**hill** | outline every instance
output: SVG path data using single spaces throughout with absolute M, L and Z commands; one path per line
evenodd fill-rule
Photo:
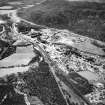
M 17 14 L 23 18 L 24 18 L 37 24 L 49 26 L 47 27 L 50 27 L 62 29 L 69 29 L 69 30 L 82 35 L 86 36 L 103 41 L 105 41 L 105 21 L 105 3 L 89 2 L 82 2 L 74 1 L 70 2 L 65 0 L 46 0 L 46 1 L 40 4 L 28 9 L 18 11 L 20 12 Z

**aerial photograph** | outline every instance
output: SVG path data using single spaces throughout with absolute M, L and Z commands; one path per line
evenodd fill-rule
M 0 105 L 105 105 L 105 0 L 0 0 Z

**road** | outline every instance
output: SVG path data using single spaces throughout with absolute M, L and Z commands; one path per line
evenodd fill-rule
M 30 37 L 20 33 L 17 33 L 17 32 L 14 26 L 16 25 L 14 24 L 13 28 L 10 30 L 13 31 L 13 37 L 14 37 L 20 40 L 26 40 L 28 42 L 32 43 L 32 44 L 34 47 L 36 49 L 41 53 L 46 63 L 47 62 L 48 63 L 50 68 L 50 72 L 53 76 L 54 77 L 56 82 L 58 85 L 60 91 L 62 95 L 66 101 L 66 104 L 69 105 L 67 102 L 67 100 L 66 100 L 61 88 L 58 83 L 57 77 L 55 73 L 55 71 L 62 71 L 50 57 L 46 52 L 47 51 L 43 50 L 43 48 L 36 43 L 34 39 Z M 10 16 L 12 21 L 13 19 L 14 22 L 19 22 L 20 20 L 30 24 L 34 26 L 40 27 L 43 28 L 47 28 L 47 27 L 40 25 L 35 24 L 26 20 L 22 19 L 17 16 L 17 13 L 18 9 L 16 10 L 11 14 L 9 14 L 9 18 Z M 90 105 L 90 103 L 80 94 L 76 91 L 75 90 L 75 89 L 69 81 L 68 85 L 69 84 L 71 88 L 74 92 L 74 93 L 78 95 L 81 99 L 82 100 L 88 104 L 86 105 Z M 67 80 L 68 82 L 68 78 L 66 78 Z M 64 75 L 64 73 L 61 74 Z M 17 18 L 17 21 L 16 20 Z M 66 74 L 65 75 L 66 77 Z
M 40 52 L 43 57 L 46 63 L 47 62 L 48 63 L 50 68 L 50 72 L 54 77 L 56 81 L 56 83 L 57 83 L 61 93 L 62 93 L 63 96 L 66 101 L 67 105 L 68 105 L 67 100 L 66 100 L 61 88 L 58 83 L 57 77 L 58 78 L 55 73 L 55 71 L 61 71 L 62 71 L 50 57 L 45 50 L 42 50 L 44 49 L 40 46 L 39 45 L 39 44 L 35 42 L 35 39 L 34 39 L 29 36 L 27 36 L 23 34 L 17 32 L 15 25 L 15 22 L 13 25 L 13 29 L 12 30 L 14 34 L 15 37 L 17 37 L 17 39 L 22 40 L 26 40 L 26 41 L 31 43 L 34 47 L 36 49 Z M 59 72 L 61 73 L 59 74 L 63 76 L 63 78 L 65 78 L 67 84 L 69 84 L 69 85 L 72 89 L 74 93 L 78 95 L 81 99 L 82 100 L 85 102 L 86 102 L 87 105 L 91 105 L 77 90 L 75 87 L 73 87 L 72 83 L 67 81 L 69 81 L 69 79 L 65 73 L 63 72 Z M 58 72 L 56 72 L 58 73 L 60 73 Z

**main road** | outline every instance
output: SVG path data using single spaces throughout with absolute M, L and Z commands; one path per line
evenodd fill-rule
M 11 30 L 13 33 L 13 37 L 17 38 L 19 40 L 25 40 L 33 45 L 34 48 L 38 50 L 41 54 L 45 61 L 46 62 L 48 63 L 50 68 L 50 72 L 53 76 L 55 78 L 56 82 L 57 83 L 61 93 L 62 93 L 63 96 L 66 101 L 66 104 L 69 105 L 67 102 L 66 98 L 63 93 L 61 88 L 58 83 L 58 79 L 56 78 L 58 78 L 56 74 L 58 73 L 58 75 L 62 75 L 64 79 L 62 79 L 66 81 L 66 83 L 70 86 L 68 87 L 72 87 L 71 88 L 75 94 L 81 98 L 81 100 L 83 100 L 87 105 L 91 105 L 90 102 L 85 99 L 81 94 L 81 93 L 78 92 L 76 88 L 71 84 L 73 83 L 71 83 L 69 78 L 65 72 L 59 72 L 62 71 L 57 65 L 50 57 L 47 53 L 39 44 L 35 42 L 35 39 L 31 38 L 29 35 L 27 36 L 21 33 L 19 33 L 17 32 L 17 28 L 15 26 L 16 23 L 13 23 L 13 28 L 12 26 Z

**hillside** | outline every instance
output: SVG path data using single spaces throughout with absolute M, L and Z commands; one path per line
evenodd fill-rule
M 48 0 L 44 2 L 31 8 L 23 10 L 23 9 L 18 12 L 19 16 L 35 23 L 48 26 L 50 27 L 62 29 L 69 29 L 69 30 L 79 34 L 103 41 L 105 41 L 105 23 L 104 25 L 105 19 L 104 20 L 105 14 L 104 16 L 105 12 L 104 10 L 105 8 L 105 3 L 87 2 L 81 2 L 75 1 L 70 2 L 65 0 Z

